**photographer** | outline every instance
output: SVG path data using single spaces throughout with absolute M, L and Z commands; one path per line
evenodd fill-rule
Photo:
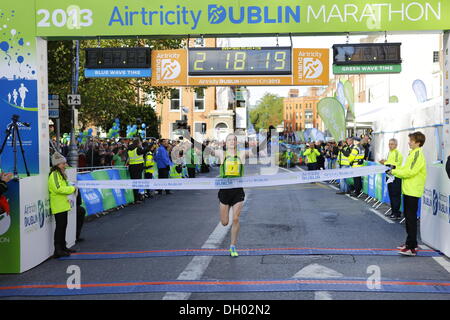
M 308 157 L 307 158 L 307 163 L 308 171 L 317 170 L 318 170 L 317 163 L 317 157 L 321 155 L 320 152 L 316 149 L 315 148 L 315 144 L 312 142 L 306 146 L 309 148 L 304 152 L 304 156 Z
M 0 196 L 2 196 L 8 190 L 7 183 L 13 178 L 13 174 L 11 173 L 4 173 L 0 171 Z
M 10 209 L 8 201 L 5 196 L 2 195 L 8 190 L 7 183 L 13 178 L 13 174 L 11 173 L 4 173 L 0 171 L 0 214 L 3 214 L 5 211 L 8 216 L 10 212 Z

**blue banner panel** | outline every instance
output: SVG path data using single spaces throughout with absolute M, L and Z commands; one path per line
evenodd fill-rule
M 5 141 L 6 131 L 12 122 L 13 115 L 17 116 L 19 122 L 17 124 L 18 132 L 20 136 L 27 164 L 30 174 L 39 174 L 39 140 L 38 131 L 39 127 L 38 120 L 37 91 L 37 80 L 32 80 L 18 79 L 15 75 L 13 79 L 0 78 L 0 146 Z M 8 172 L 13 172 L 14 165 L 13 138 L 9 136 L 0 158 L 2 170 Z M 18 173 L 22 175 L 26 173 L 18 138 L 16 139 L 17 161 L 17 167 Z
M 104 211 L 102 194 L 99 190 L 95 189 L 80 189 L 81 195 L 84 203 L 86 207 L 87 215 L 90 215 L 102 212 Z M 77 180 L 95 180 L 89 172 L 84 174 L 77 174 Z
M 127 203 L 124 189 L 112 189 L 113 194 L 115 199 L 118 206 L 122 205 L 126 205 Z M 110 180 L 121 180 L 120 174 L 118 170 L 114 169 L 110 170 L 107 170 Z
M 145 77 L 151 77 L 152 73 L 152 69 L 85 69 L 85 77 L 90 78 L 124 78 Z

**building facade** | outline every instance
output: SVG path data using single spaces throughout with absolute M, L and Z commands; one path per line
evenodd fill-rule
M 311 128 L 315 128 L 322 131 L 323 127 L 322 122 L 317 111 L 317 104 L 321 98 L 319 91 L 321 89 L 314 87 L 310 87 L 307 96 L 300 96 L 299 89 L 293 89 L 289 90 L 288 97 L 283 100 L 283 112 L 284 130 L 289 131 L 300 131 Z

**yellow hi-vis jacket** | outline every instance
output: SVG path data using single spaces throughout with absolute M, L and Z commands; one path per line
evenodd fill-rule
M 406 161 L 405 165 L 392 170 L 392 174 L 396 177 L 402 179 L 402 193 L 406 195 L 419 198 L 423 195 L 425 187 L 427 173 L 425 156 L 424 156 L 422 148 L 417 148 L 410 151 Z
M 70 210 L 71 206 L 69 200 L 67 196 L 75 192 L 75 187 L 69 185 L 68 181 L 63 178 L 61 174 L 57 171 L 54 171 L 49 175 L 48 184 L 50 200 L 50 205 L 52 214 L 62 213 Z
M 385 165 L 393 165 L 396 167 L 401 167 L 403 162 L 403 157 L 401 153 L 396 149 L 389 151 L 388 157 L 385 163 Z
M 341 149 L 338 154 L 338 159 L 337 157 L 338 161 L 337 159 L 339 165 L 342 166 L 349 166 L 350 164 L 348 158 L 349 157 L 346 157 L 342 151 Z
M 137 148 L 134 149 L 128 152 L 129 161 L 129 165 L 133 165 L 142 164 L 144 163 L 144 159 L 143 155 L 138 155 L 137 152 Z
M 349 155 L 348 160 L 351 166 L 354 167 L 363 167 L 364 165 L 364 152 L 363 148 L 359 145 L 354 145 L 356 146 L 353 146 L 350 156 Z
M 177 165 L 172 165 L 170 168 L 169 175 L 171 179 L 181 179 L 182 177 L 182 172 L 180 173 L 179 174 L 176 170 Z
M 148 152 L 146 155 L 145 160 L 145 172 L 153 174 L 155 171 L 155 166 L 156 164 L 153 158 L 153 154 L 152 152 Z
M 316 163 L 317 161 L 317 157 L 320 156 L 320 152 L 316 149 L 311 149 L 309 148 L 302 154 L 307 157 L 307 162 L 308 164 L 312 163 Z

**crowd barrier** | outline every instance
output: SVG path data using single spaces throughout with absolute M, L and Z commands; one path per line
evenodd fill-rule
M 88 216 L 103 212 L 108 210 L 134 202 L 134 197 L 133 190 L 117 189 L 80 189 L 82 200 L 82 206 L 86 209 L 86 213 Z M 125 180 L 130 179 L 129 171 L 125 168 L 120 168 L 116 169 L 110 169 L 100 170 L 84 173 L 78 173 L 77 176 L 78 181 L 107 180 Z

